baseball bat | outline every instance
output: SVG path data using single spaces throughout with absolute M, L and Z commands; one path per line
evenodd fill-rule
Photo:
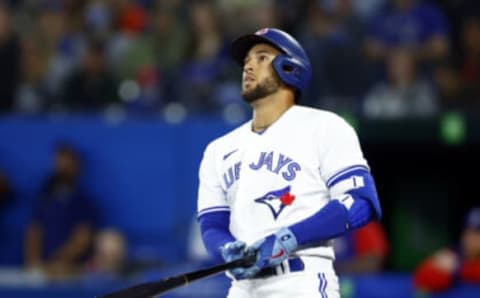
M 195 271 L 167 278 L 162 280 L 143 283 L 130 287 L 100 296 L 96 296 L 96 298 L 147 298 L 165 293 L 169 291 L 188 284 L 200 279 L 204 278 L 232 269 L 239 267 L 248 267 L 254 264 L 256 260 L 256 253 L 251 253 L 240 259 L 226 263 Z

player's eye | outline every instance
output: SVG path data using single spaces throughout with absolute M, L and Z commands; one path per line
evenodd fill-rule
M 268 58 L 268 56 L 266 55 L 259 55 L 258 60 L 261 62 L 263 62 L 267 60 Z

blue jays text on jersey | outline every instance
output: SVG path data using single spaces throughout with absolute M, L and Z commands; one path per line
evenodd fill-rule
M 301 170 L 300 164 L 294 161 L 289 157 L 281 153 L 277 153 L 273 151 L 268 152 L 260 152 L 260 155 L 257 161 L 249 163 L 249 168 L 253 170 L 260 170 L 265 169 L 275 174 L 280 175 L 287 181 L 291 181 L 295 179 L 296 175 L 296 172 Z M 240 178 L 240 174 L 241 162 L 236 162 L 233 166 L 229 167 L 223 175 L 223 179 L 227 190 L 232 186 L 234 182 Z M 227 157 L 238 150 L 234 150 L 224 155 Z

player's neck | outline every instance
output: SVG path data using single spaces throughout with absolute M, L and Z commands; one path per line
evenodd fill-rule
M 290 107 L 294 105 L 294 100 L 290 93 L 285 93 L 280 89 L 279 92 L 258 100 L 252 103 L 253 113 L 252 126 L 252 130 L 256 132 L 260 132 L 266 129 L 273 123 L 283 115 Z

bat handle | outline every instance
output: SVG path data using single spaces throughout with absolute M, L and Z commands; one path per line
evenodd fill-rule
M 252 266 L 257 260 L 257 251 L 251 250 L 249 250 L 245 256 L 244 258 L 234 261 L 233 267 L 244 267 L 246 268 Z

